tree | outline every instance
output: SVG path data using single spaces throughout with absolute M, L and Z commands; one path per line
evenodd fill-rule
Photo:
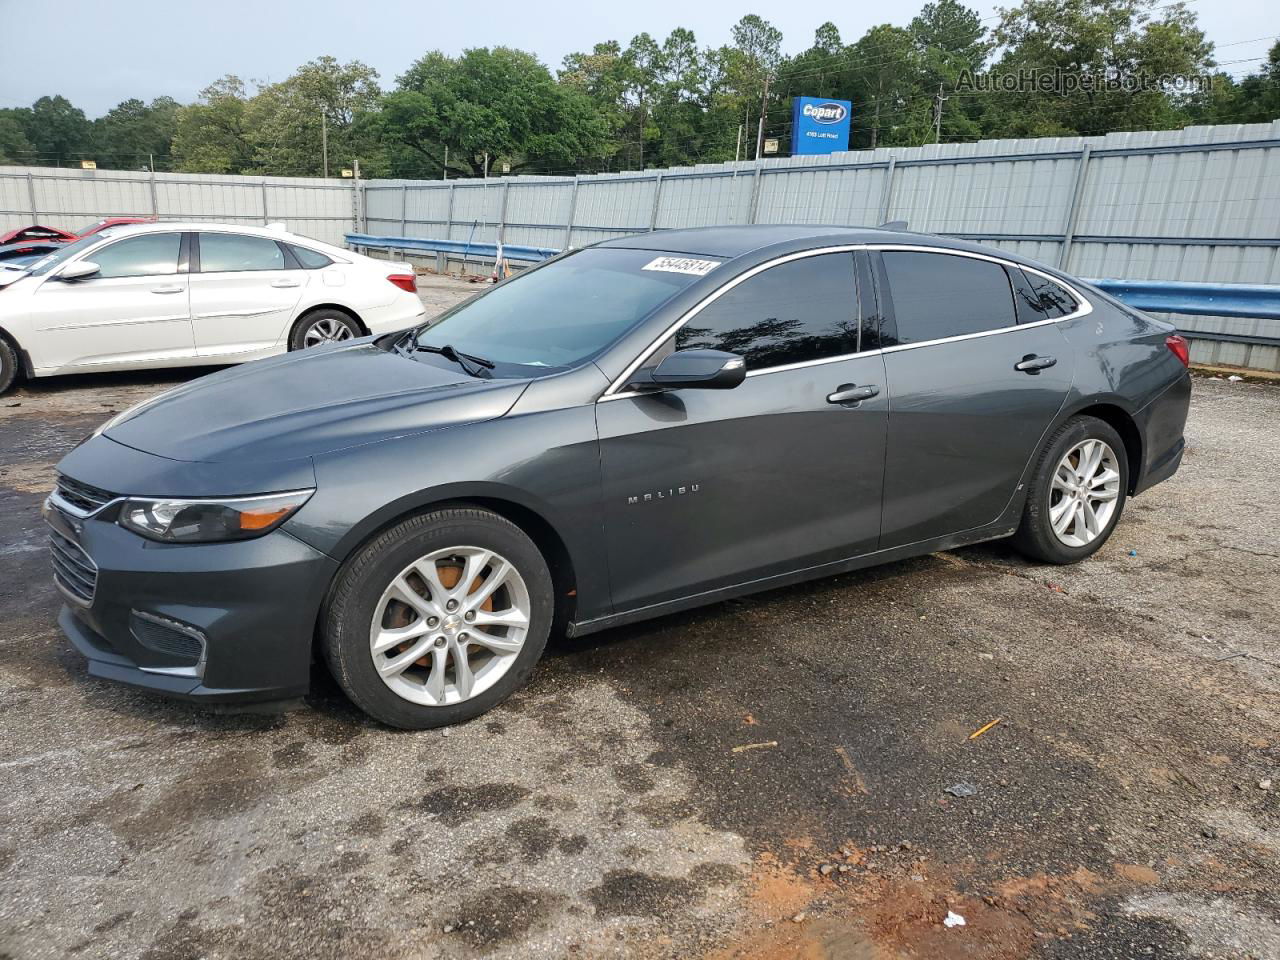
M 244 82 L 234 75 L 227 75 L 202 90 L 197 103 L 183 108 L 179 111 L 173 145 L 177 168 L 186 171 L 240 174 L 252 171 L 254 166 L 254 142 L 249 119 L 249 100 Z
M 994 36 L 1004 52 L 995 66 L 997 73 L 1016 73 L 1021 69 L 1053 71 L 1100 80 L 1104 78 L 1201 74 L 1210 66 L 1211 46 L 1197 25 L 1195 15 L 1180 3 L 1160 4 L 1159 0 L 1025 0 L 1019 7 L 1004 11 Z M 1182 125 L 1189 119 L 1181 101 L 1164 90 L 1082 89 L 1073 93 L 1056 91 L 990 94 L 984 125 L 987 132 L 1007 136 L 1038 136 L 1077 133 L 1090 136 L 1116 130 L 1172 129 Z
M 35 162 L 34 147 L 27 138 L 26 131 L 28 127 L 30 110 L 26 108 L 0 108 L 0 163 L 21 164 L 30 164 Z
M 393 159 L 397 172 L 436 177 L 442 170 L 447 147 L 451 172 L 465 176 L 481 176 L 485 171 L 486 155 L 491 162 L 500 158 L 509 162 L 513 171 L 533 167 L 545 170 L 603 156 L 608 150 L 608 127 L 585 95 L 571 86 L 556 83 L 547 69 L 530 53 L 503 47 L 470 49 L 455 59 L 434 51 L 415 62 L 399 80 L 399 89 L 384 98 L 378 126 L 385 140 L 402 148 Z
M 885 24 L 872 28 L 851 47 L 855 93 L 853 133 L 871 149 L 884 145 L 913 145 L 926 142 L 930 136 L 932 99 L 922 86 L 923 68 L 920 52 L 911 33 L 905 29 Z
M 321 175 L 324 171 L 324 143 L 327 138 L 330 173 L 359 159 L 364 172 L 372 176 L 385 175 L 387 168 L 385 153 L 366 120 L 379 109 L 381 97 L 377 72 L 358 60 L 344 64 L 326 55 L 303 65 L 286 80 L 264 88 L 249 102 L 249 121 L 256 165 L 265 170 L 288 175 Z
M 132 168 L 150 166 L 153 157 L 167 158 L 176 129 L 179 106 L 171 97 L 160 97 L 147 104 L 137 98 L 124 101 L 93 123 L 98 163 L 105 167 Z
M 991 50 L 979 13 L 964 6 L 957 0 L 938 0 L 925 4 L 908 28 L 920 56 L 923 73 L 921 80 L 922 93 L 953 94 L 935 105 L 941 112 L 941 139 L 975 139 L 982 133 L 979 121 L 983 105 L 981 99 L 970 96 L 955 96 L 963 72 L 979 70 Z
M 82 110 L 73 106 L 67 99 L 61 96 L 47 96 L 37 99 L 25 117 L 25 136 L 42 161 L 67 162 L 89 157 L 92 146 L 92 126 Z

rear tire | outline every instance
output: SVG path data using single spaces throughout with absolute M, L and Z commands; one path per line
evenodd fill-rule
M 17 380 L 19 369 L 18 355 L 12 344 L 4 337 L 0 335 L 0 395 L 8 391 Z
M 1130 478 L 1125 446 L 1118 432 L 1105 422 L 1090 416 L 1076 416 L 1063 423 L 1047 440 L 1033 471 L 1021 523 L 1012 540 L 1016 548 L 1031 559 L 1054 564 L 1074 564 L 1093 554 L 1107 542 L 1122 514 Z
M 299 319 L 290 337 L 289 350 L 294 351 L 358 338 L 364 335 L 357 321 L 344 311 L 332 308 L 321 308 L 306 314 Z
M 510 521 L 489 511 L 459 507 L 434 510 L 403 521 L 367 543 L 342 568 L 331 591 L 322 618 L 322 648 L 331 673 L 356 706 L 383 723 L 405 729 L 426 729 L 464 722 L 489 711 L 526 683 L 545 647 L 554 616 L 554 592 L 547 564 L 532 540 Z

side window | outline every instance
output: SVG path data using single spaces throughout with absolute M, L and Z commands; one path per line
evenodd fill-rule
M 119 278 L 170 275 L 177 273 L 181 240 L 181 235 L 177 233 L 149 233 L 119 240 L 91 253 L 87 259 L 99 265 L 101 278 Z
M 888 280 L 897 328 L 897 342 L 903 344 L 917 343 L 1013 326 L 1017 322 L 1010 283 L 1003 267 L 993 262 L 974 258 L 942 254 L 886 250 L 882 255 Z
M 334 262 L 329 257 L 321 253 L 293 244 L 289 244 L 289 249 L 304 269 L 320 269 Z
M 200 273 L 276 270 L 286 269 L 285 255 L 273 238 L 221 233 L 199 233 Z
M 1014 298 L 1018 324 L 1025 324 L 1041 321 L 1047 318 L 1039 302 L 1039 296 L 1031 286 L 1029 275 L 1015 267 L 1008 267 L 1007 271 L 1014 293 Z
M 1057 319 L 1073 313 L 1078 307 L 1076 300 L 1061 286 L 1045 277 L 1026 271 L 1024 273 L 1036 298 L 1037 307 L 1050 319 Z
M 737 353 L 745 358 L 749 370 L 838 356 L 858 351 L 858 316 L 853 257 L 848 253 L 815 255 L 772 267 L 737 285 L 698 313 L 676 335 L 676 349 L 711 348 Z

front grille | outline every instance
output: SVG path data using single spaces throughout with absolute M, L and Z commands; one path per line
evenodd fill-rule
M 51 529 L 50 534 L 51 557 L 56 582 L 69 596 L 85 605 L 91 604 L 95 594 L 98 571 L 96 564 L 79 545 Z
M 56 493 L 65 501 L 77 509 L 87 514 L 95 511 L 114 499 L 116 495 L 100 488 L 74 480 L 64 475 L 58 475 Z
M 202 658 L 204 647 L 203 637 L 193 628 L 155 615 L 132 611 L 130 617 L 130 631 L 140 644 L 154 651 L 196 663 Z

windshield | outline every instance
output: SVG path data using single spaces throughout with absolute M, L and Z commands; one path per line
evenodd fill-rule
M 482 357 L 496 364 L 496 376 L 526 376 L 574 367 L 598 354 L 668 299 L 692 283 L 720 261 L 682 261 L 652 250 L 587 248 L 533 270 L 463 304 L 417 332 L 418 346 L 452 346 L 456 351 Z M 702 264 L 698 272 L 677 272 L 676 268 L 691 263 Z
M 46 274 L 54 268 L 93 244 L 103 239 L 104 234 L 96 234 L 91 236 L 82 238 L 68 244 L 40 259 L 31 265 L 29 271 L 31 275 L 38 276 Z

